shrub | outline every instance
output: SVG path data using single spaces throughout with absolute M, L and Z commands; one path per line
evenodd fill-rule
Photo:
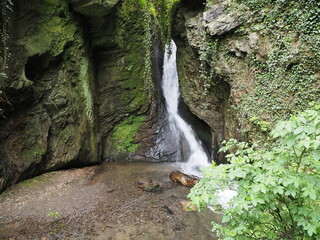
M 319 239 L 320 231 L 320 120 L 320 105 L 316 105 L 286 121 L 280 121 L 271 132 L 272 143 L 267 143 L 262 146 L 252 145 L 234 140 L 230 140 L 221 150 L 232 152 L 226 156 L 231 163 L 217 166 L 213 165 L 203 170 L 204 177 L 191 191 L 189 195 L 193 204 L 200 209 L 210 205 L 216 205 L 218 197 L 219 190 L 237 189 L 237 195 L 229 201 L 229 209 L 216 209 L 223 214 L 222 223 L 213 223 L 213 229 L 221 239 L 229 240 L 256 239 L 281 239 L 300 240 Z

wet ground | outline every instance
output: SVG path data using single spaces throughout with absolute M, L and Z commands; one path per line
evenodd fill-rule
M 199 240 L 216 239 L 210 231 L 211 227 L 210 221 L 220 219 L 210 211 L 200 212 L 184 211 L 180 201 L 188 201 L 187 196 L 190 189 L 170 181 L 169 176 L 170 172 L 177 169 L 176 165 L 165 163 L 104 163 L 99 166 L 53 172 L 44 174 L 35 178 L 22 182 L 12 187 L 0 195 L 0 239 L 20 240 L 35 239 L 65 239 L 124 240 Z M 158 182 L 161 189 L 155 192 L 147 192 L 138 187 L 139 182 Z

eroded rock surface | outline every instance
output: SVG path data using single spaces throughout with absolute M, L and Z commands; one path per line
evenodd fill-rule
M 94 101 L 93 71 L 89 52 L 82 32 L 79 28 L 79 23 L 70 10 L 66 1 L 45 1 L 35 0 L 29 1 L 14 1 L 14 16 L 12 16 L 12 25 L 19 26 L 14 28 L 14 33 L 10 38 L 12 55 L 9 62 L 10 70 L 9 77 L 4 83 L 4 88 L 10 105 L 6 109 L 6 118 L 1 118 L 0 131 L 0 190 L 13 183 L 38 174 L 45 171 L 71 166 L 81 166 L 99 162 L 98 154 L 100 141 L 97 135 Z
M 68 0 L 71 4 L 73 6 L 74 10 L 84 15 L 92 17 L 97 17 L 104 16 L 110 13 L 112 8 L 120 1 L 118 0 Z

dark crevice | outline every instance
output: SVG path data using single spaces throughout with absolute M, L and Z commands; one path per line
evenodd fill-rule
M 32 81 L 36 81 L 37 80 L 47 72 L 49 68 L 54 68 L 60 66 L 62 61 L 62 54 L 59 55 L 53 58 L 52 58 L 48 52 L 44 53 L 45 54 L 39 55 L 39 54 L 29 57 L 25 66 L 25 74 L 28 79 Z M 65 47 L 68 48 L 68 46 Z
M 182 98 L 180 98 L 179 103 L 179 113 L 184 120 L 190 125 L 191 125 L 197 137 L 201 142 L 204 149 L 206 153 L 209 157 L 213 154 L 211 153 L 212 149 L 212 141 L 211 130 L 210 126 L 191 112 L 189 108 L 184 102 Z
M 189 10 L 196 11 L 200 11 L 205 9 L 205 6 L 206 0 L 182 0 L 180 4 L 184 7 Z

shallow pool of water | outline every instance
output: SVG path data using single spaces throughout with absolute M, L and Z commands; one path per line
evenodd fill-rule
M 211 231 L 211 221 L 221 219 L 211 211 L 199 212 L 188 212 L 183 210 L 181 201 L 187 201 L 187 195 L 190 189 L 170 181 L 169 176 L 170 172 L 177 169 L 177 165 L 166 163 L 109 163 L 105 162 L 99 166 L 51 172 L 15 185 L 0 195 L 0 239 L 6 239 L 11 237 L 15 239 L 39 239 L 43 238 L 52 239 L 105 239 L 109 240 L 142 239 L 150 240 L 155 239 L 163 240 L 178 239 L 185 240 L 192 239 L 203 240 L 215 238 Z M 147 192 L 138 187 L 138 182 L 158 182 L 162 190 L 156 193 Z M 56 222 L 47 215 L 53 212 L 58 212 L 59 216 Z

